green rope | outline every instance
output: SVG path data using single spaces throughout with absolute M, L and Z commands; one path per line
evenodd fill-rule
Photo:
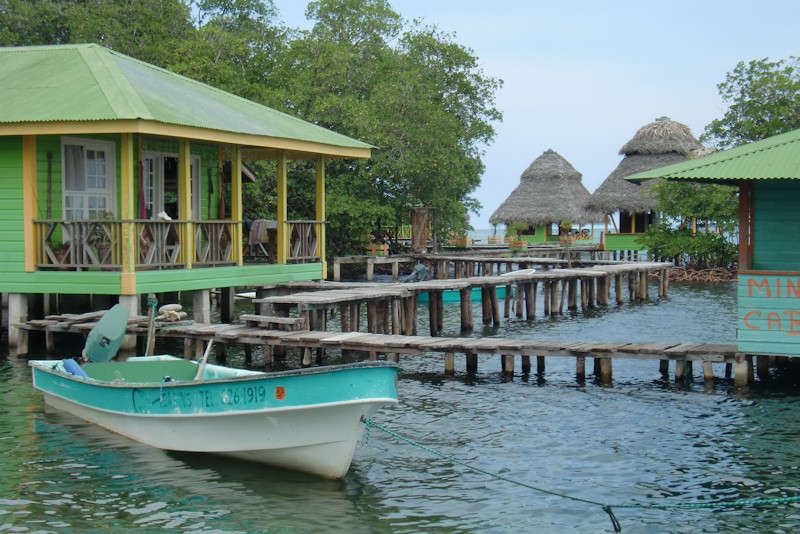
M 497 479 L 531 489 L 538 492 L 576 501 L 599 506 L 609 515 L 615 532 L 621 532 L 621 526 L 614 513 L 613 508 L 663 509 L 661 510 L 702 508 L 717 508 L 772 504 L 782 504 L 796 502 L 800 502 L 800 496 L 763 499 L 743 499 L 731 501 L 714 501 L 699 503 L 667 504 L 647 504 L 641 503 L 619 504 L 612 505 L 569 495 L 538 487 L 481 469 L 424 445 L 375 423 L 366 417 L 363 421 L 366 426 L 366 442 L 369 443 L 369 429 L 374 427 L 396 438 L 456 464 Z
M 426 446 L 390 430 L 375 423 L 369 419 L 362 420 L 368 429 L 372 426 L 398 439 L 408 443 L 449 461 L 485 475 L 537 491 L 543 493 L 580 502 L 591 504 L 601 507 L 609 516 L 612 522 L 615 532 L 621 532 L 621 527 L 610 507 L 603 503 L 568 495 L 558 492 L 541 488 L 494 473 L 485 470 L 462 461 Z

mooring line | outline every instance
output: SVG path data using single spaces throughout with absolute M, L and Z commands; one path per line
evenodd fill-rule
M 472 465 L 420 443 L 380 425 L 365 417 L 363 421 L 366 427 L 366 441 L 369 442 L 369 429 L 374 427 L 396 438 L 456 464 L 497 479 L 521 486 L 542 493 L 598 506 L 608 514 L 615 532 L 621 532 L 622 528 L 614 513 L 614 508 L 630 508 L 670 510 L 675 509 L 735 507 L 770 504 L 780 504 L 796 502 L 800 502 L 800 496 L 774 498 L 766 499 L 743 499 L 732 501 L 713 501 L 698 503 L 667 504 L 623 503 L 613 505 L 573 496 L 539 487 L 494 473 Z

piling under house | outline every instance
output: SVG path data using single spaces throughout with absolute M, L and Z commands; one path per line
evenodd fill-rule
M 582 175 L 567 160 L 550 148 L 531 163 L 521 175 L 520 183 L 490 217 L 490 222 L 494 225 L 504 223 L 507 227 L 516 224 L 522 226 L 518 234 L 526 241 L 540 243 L 559 240 L 558 231 L 553 231 L 553 225 L 561 225 L 565 220 L 578 225 L 600 221 L 603 217 L 584 208 L 590 194 L 581 181 Z
M 632 139 L 620 149 L 620 154 L 624 156 L 618 166 L 592 194 L 584 206 L 588 210 L 592 210 L 605 214 L 606 226 L 602 243 L 604 250 L 640 250 L 642 247 L 638 240 L 639 236 L 644 233 L 649 225 L 657 221 L 656 200 L 648 193 L 655 180 L 649 180 L 636 183 L 624 180 L 627 176 L 663 166 L 685 161 L 690 154 L 704 149 L 703 145 L 693 136 L 688 126 L 665 117 L 661 117 L 639 129 Z M 619 227 L 615 224 L 613 213 L 619 213 Z M 614 225 L 613 232 L 609 228 L 609 219 Z

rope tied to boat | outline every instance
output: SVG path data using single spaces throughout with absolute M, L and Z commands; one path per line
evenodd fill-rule
M 714 501 L 694 503 L 651 504 L 647 503 L 627 503 L 609 504 L 578 497 L 539 487 L 482 469 L 432 448 L 384 427 L 367 418 L 361 418 L 366 427 L 366 443 L 369 442 L 370 428 L 374 427 L 397 439 L 422 449 L 434 455 L 471 470 L 488 476 L 542 493 L 579 502 L 598 506 L 608 514 L 615 532 L 621 532 L 622 528 L 614 512 L 614 508 L 660 509 L 665 510 L 701 508 L 719 508 L 753 506 L 772 504 L 783 504 L 800 502 L 800 496 L 781 497 L 765 499 L 742 499 L 730 501 Z

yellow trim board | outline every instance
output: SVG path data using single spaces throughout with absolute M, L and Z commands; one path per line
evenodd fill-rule
M 371 158 L 371 147 L 349 147 L 330 145 L 316 142 L 217 130 L 188 126 L 167 124 L 153 121 L 127 119 L 95 122 L 81 121 L 31 122 L 9 123 L 0 125 L 0 135 L 49 135 L 104 134 L 134 133 L 186 138 L 197 140 L 290 151 L 294 155 L 307 155 L 322 154 L 331 158 Z

